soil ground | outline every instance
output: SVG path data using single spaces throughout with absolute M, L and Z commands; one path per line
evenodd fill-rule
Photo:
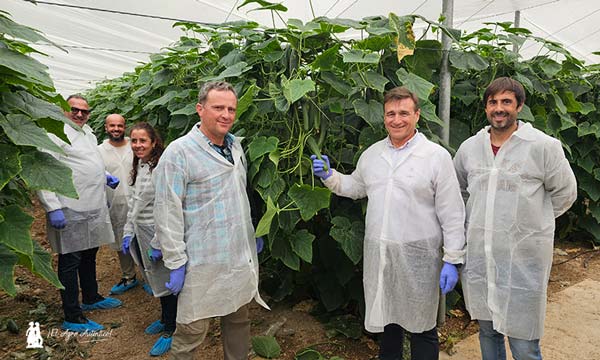
M 108 330 L 96 337 L 72 337 L 67 339 L 60 330 L 62 314 L 59 292 L 51 285 L 22 268 L 17 268 L 15 273 L 18 295 L 13 298 L 0 291 L 0 359 L 96 359 L 100 360 L 127 359 L 149 359 L 148 352 L 158 336 L 144 335 L 145 326 L 160 318 L 160 305 L 158 300 L 145 293 L 140 286 L 117 297 L 125 304 L 118 309 L 93 311 L 85 314 L 91 319 L 104 325 Z M 282 349 L 280 359 L 293 359 L 297 353 L 309 347 L 318 351 L 327 359 L 337 356 L 347 360 L 363 360 L 376 359 L 378 346 L 373 337 L 365 335 L 356 340 L 338 336 L 330 337 L 326 327 L 310 313 L 315 304 L 310 299 L 295 303 L 286 302 L 275 304 L 269 312 L 255 304 L 251 306 L 252 336 L 263 335 L 277 326 L 276 337 Z M 566 242 L 556 244 L 554 262 L 549 285 L 549 301 L 553 301 L 556 293 L 587 279 L 600 281 L 600 258 L 587 242 Z M 456 309 L 439 330 L 443 350 L 452 353 L 454 344 L 477 331 L 477 326 L 463 310 Z M 117 257 L 113 250 L 103 246 L 97 256 L 97 276 L 101 295 L 106 295 L 112 286 L 119 281 L 120 273 Z M 196 359 L 222 359 L 220 329 L 216 321 L 212 325 L 207 338 L 197 353 Z M 26 332 L 29 321 L 39 321 L 44 341 L 44 349 L 26 349 Z M 33 211 L 35 220 L 32 226 L 32 237 L 46 248 L 44 213 L 37 205 Z M 8 319 L 14 320 L 20 329 L 16 335 L 5 329 Z M 56 269 L 56 255 L 53 262 Z

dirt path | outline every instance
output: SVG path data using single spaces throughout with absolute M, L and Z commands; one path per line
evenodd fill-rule
M 18 294 L 14 299 L 0 291 L 0 359 L 82 359 L 86 358 L 102 360 L 127 359 L 149 359 L 148 352 L 157 337 L 143 334 L 145 327 L 160 316 L 160 305 L 158 299 L 151 297 L 138 287 L 119 296 L 125 305 L 116 309 L 86 313 L 89 318 L 104 325 L 108 330 L 97 338 L 83 337 L 73 337 L 68 339 L 61 335 L 60 326 L 62 319 L 59 292 L 50 285 L 19 267 L 16 272 Z M 311 315 L 312 301 L 304 300 L 298 304 L 284 303 L 274 305 L 272 311 L 267 311 L 256 305 L 251 306 L 252 335 L 262 335 L 274 324 L 284 322 L 276 336 L 282 350 L 280 359 L 293 359 L 296 353 L 308 347 L 316 349 L 327 359 L 336 355 L 347 360 L 366 360 L 375 358 L 378 350 L 377 342 L 364 335 L 357 341 L 338 336 L 330 338 L 323 324 Z M 565 263 L 553 267 L 549 289 L 551 302 L 557 296 L 557 292 L 587 279 L 600 281 L 600 256 L 595 252 L 589 252 L 589 245 L 584 243 L 566 243 L 557 245 L 561 250 L 555 256 L 555 264 L 576 257 Z M 477 327 L 462 310 L 454 311 L 446 325 L 439 330 L 444 345 L 451 353 L 453 345 L 477 331 Z M 121 278 L 116 253 L 104 246 L 98 254 L 97 264 L 100 293 L 106 295 L 110 289 Z M 198 352 L 196 359 L 222 359 L 219 325 L 213 322 L 207 339 Z M 26 350 L 26 332 L 28 321 L 39 321 L 44 339 L 45 350 Z M 46 247 L 44 217 L 41 209 L 37 206 L 34 211 L 35 221 L 32 228 L 32 236 Z M 1 326 L 9 318 L 15 320 L 20 329 L 19 334 L 12 334 Z

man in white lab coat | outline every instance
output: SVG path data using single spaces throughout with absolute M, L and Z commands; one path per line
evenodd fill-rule
M 542 335 L 545 315 L 547 286 L 552 262 L 555 219 L 569 209 L 577 197 L 576 179 L 564 154 L 560 141 L 551 137 L 523 122 L 517 120 L 518 113 L 524 108 L 525 92 L 521 83 L 504 76 L 493 81 L 484 92 L 485 113 L 490 124 L 462 144 L 453 160 L 463 195 L 467 201 L 467 260 L 462 272 L 462 282 L 466 306 L 472 318 L 479 320 L 480 330 L 479 337 L 483 360 L 506 360 L 504 336 L 508 337 L 514 359 L 542 360 L 539 341 Z
M 108 202 L 110 206 L 109 210 L 115 242 L 110 247 L 117 252 L 122 273 L 122 277 L 118 284 L 114 285 L 111 289 L 111 294 L 121 294 L 128 290 L 133 288 L 139 284 L 136 278 L 134 262 L 130 254 L 124 254 L 121 250 L 121 246 L 123 235 L 123 229 L 127 218 L 128 206 L 129 181 L 133 160 L 133 155 L 129 140 L 125 135 L 126 125 L 125 118 L 119 114 L 110 114 L 105 120 L 105 128 L 108 138 L 101 143 L 98 148 L 108 172 L 122 180 L 118 187 L 113 190 L 108 188 L 107 192 Z
M 79 95 L 71 95 L 67 100 L 71 110 L 64 114 L 81 128 L 79 132 L 68 125 L 64 124 L 64 131 L 71 144 L 65 142 L 53 134 L 47 134 L 62 149 L 64 154 L 50 153 L 56 158 L 71 169 L 73 182 L 79 196 L 77 200 L 48 191 L 38 191 L 38 196 L 47 213 L 47 235 L 52 248 L 58 254 L 58 277 L 64 287 L 61 293 L 65 320 L 62 325 L 62 329 L 78 332 L 85 332 L 103 330 L 103 326 L 92 321 L 83 316 L 82 310 L 109 309 L 122 305 L 119 300 L 101 296 L 98 292 L 98 284 L 96 278 L 96 254 L 100 245 L 113 243 L 114 239 L 107 207 L 105 185 L 114 188 L 119 185 L 119 179 L 105 172 L 104 164 L 97 148 L 97 142 L 91 128 L 86 124 L 90 111 L 87 101 Z M 81 307 L 79 301 L 79 285 L 81 285 L 82 299 Z
M 389 90 L 384 97 L 384 123 L 388 134 L 386 138 L 372 145 L 361 155 L 352 175 L 344 175 L 331 168 L 327 156 L 320 159 L 313 155 L 313 171 L 335 194 L 356 199 L 368 197 L 368 205 L 365 224 L 363 279 L 366 306 L 365 327 L 369 332 L 383 332 L 381 340 L 379 358 L 383 360 L 402 360 L 404 331 L 411 332 L 411 360 L 433 360 L 439 357 L 439 343 L 436 326 L 440 288 L 444 295 L 453 289 L 458 280 L 457 264 L 463 264 L 464 250 L 464 207 L 450 154 L 442 147 L 430 141 L 415 128 L 420 116 L 418 97 L 404 87 Z

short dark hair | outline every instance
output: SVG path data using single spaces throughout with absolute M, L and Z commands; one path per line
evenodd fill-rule
M 384 98 L 384 105 L 389 102 L 398 100 L 407 99 L 412 99 L 414 103 L 415 112 L 420 109 L 418 97 L 411 91 L 404 87 L 395 87 L 385 93 Z
M 526 97 L 524 88 L 521 83 L 511 78 L 507 77 L 501 77 L 494 80 L 489 84 L 484 93 L 483 102 L 485 106 L 489 97 L 498 94 L 508 91 L 514 93 L 517 101 L 517 106 L 520 106 L 525 103 Z
M 230 83 L 223 81 L 214 81 L 212 82 L 208 82 L 203 85 L 200 90 L 198 96 L 198 103 L 203 104 L 205 103 L 209 92 L 212 90 L 223 91 L 231 91 L 237 98 L 237 93 L 234 88 Z
M 87 99 L 81 95 L 79 94 L 71 94 L 73 95 L 69 95 L 66 100 L 68 102 L 71 98 L 80 99 L 86 101 L 86 103 L 89 103 Z

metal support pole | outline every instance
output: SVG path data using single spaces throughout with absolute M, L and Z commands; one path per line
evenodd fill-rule
M 520 10 L 516 10 L 514 16 L 514 22 L 513 27 L 517 28 L 520 27 Z M 518 53 L 518 48 L 517 44 L 513 44 L 513 52 Z
M 449 54 L 451 46 L 451 38 L 443 32 L 442 35 L 442 60 L 440 72 L 440 94 L 438 108 L 438 113 L 440 118 L 444 124 L 441 134 L 441 139 L 445 144 L 449 144 L 450 126 L 450 112 L 451 90 L 451 75 L 449 69 Z M 444 19 L 443 24 L 447 27 L 453 27 L 453 0 L 443 0 L 442 9 Z

